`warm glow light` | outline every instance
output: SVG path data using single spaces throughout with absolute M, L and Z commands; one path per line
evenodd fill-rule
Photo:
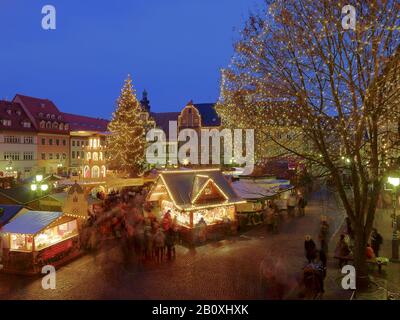
M 38 190 L 37 189 L 37 185 L 36 184 L 32 184 L 31 186 L 31 190 L 34 191 Z
M 37 182 L 41 182 L 43 179 L 43 175 L 36 175 L 36 180 Z
M 394 177 L 388 177 L 388 182 L 395 187 L 399 186 L 400 184 L 400 178 Z
M 42 184 L 44 185 L 40 185 L 42 186 L 40 187 L 42 191 L 47 191 L 48 189 L 48 185 L 46 184 Z

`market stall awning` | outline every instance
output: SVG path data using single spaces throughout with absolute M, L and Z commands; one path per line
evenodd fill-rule
M 24 210 L 26 210 L 23 206 L 19 205 L 0 205 L 0 227 L 6 224 L 12 219 L 19 213 Z
M 63 215 L 63 212 L 33 211 L 29 211 L 17 217 L 8 224 L 4 226 L 3 231 L 7 233 L 28 234 L 35 234 L 46 228 L 48 226 Z
M 252 201 L 256 201 L 271 198 L 284 191 L 289 190 L 293 188 L 289 181 L 285 180 L 265 179 L 261 180 L 256 180 L 244 179 L 233 182 L 233 187 L 237 194 L 241 196 L 244 199 Z

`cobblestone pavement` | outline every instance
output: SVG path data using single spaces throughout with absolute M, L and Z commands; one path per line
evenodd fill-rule
M 307 208 L 305 217 L 285 218 L 279 234 L 269 234 L 263 226 L 259 226 L 241 235 L 217 242 L 204 245 L 191 250 L 179 245 L 177 249 L 177 258 L 174 262 L 139 267 L 129 270 L 122 268 L 118 247 L 105 250 L 96 256 L 86 255 L 57 270 L 57 288 L 53 290 L 42 290 L 40 278 L 30 278 L 0 274 L 0 299 L 212 299 L 263 299 L 260 282 L 260 265 L 264 259 L 274 259 L 276 255 L 284 256 L 286 269 L 292 275 L 298 275 L 305 262 L 304 253 L 304 234 L 310 234 L 317 239 L 320 215 L 325 213 L 330 218 L 332 237 L 343 220 L 342 213 L 337 207 L 333 198 L 326 192 L 315 193 Z M 333 260 L 328 263 L 328 275 L 325 283 L 326 291 L 323 299 L 349 299 L 351 293 L 340 288 L 341 274 L 335 265 Z

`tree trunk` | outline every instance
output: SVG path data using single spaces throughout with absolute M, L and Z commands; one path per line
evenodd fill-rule
M 356 228 L 355 232 L 353 253 L 354 255 L 354 265 L 356 269 L 356 290 L 362 290 L 367 288 L 369 284 L 368 271 L 366 253 L 366 245 L 367 245 L 365 232 L 363 228 Z M 357 229 L 362 229 L 358 231 Z

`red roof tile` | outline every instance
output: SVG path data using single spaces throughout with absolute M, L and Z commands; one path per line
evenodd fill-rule
M 0 130 L 16 131 L 31 132 L 36 131 L 31 121 L 21 105 L 20 104 L 8 101 L 0 100 Z M 5 126 L 2 120 L 11 120 L 11 126 Z M 24 122 L 28 123 L 28 122 L 32 125 L 29 127 L 24 127 Z
M 63 117 L 63 115 L 56 106 L 51 100 L 32 97 L 17 94 L 14 98 L 13 102 L 19 102 L 23 107 L 29 117 L 34 124 L 37 130 L 41 132 L 57 133 L 62 134 L 69 134 L 69 125 L 65 128 L 66 121 Z M 41 127 L 40 124 L 41 122 L 50 123 L 50 127 Z M 57 128 L 53 128 L 56 122 L 58 124 Z M 63 129 L 58 126 L 61 124 L 63 124 Z
M 103 132 L 107 131 L 107 128 L 109 121 L 104 119 L 88 117 L 89 116 L 84 116 L 66 113 L 62 113 L 64 119 L 69 123 L 70 127 L 71 130 L 76 131 L 90 131 Z

